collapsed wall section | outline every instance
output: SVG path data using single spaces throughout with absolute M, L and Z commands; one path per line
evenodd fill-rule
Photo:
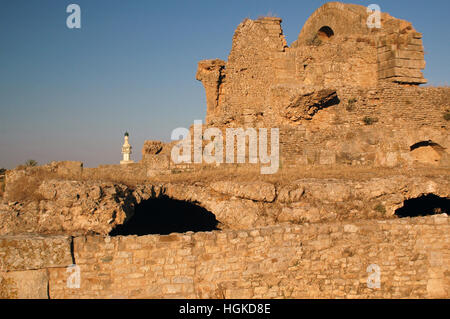
M 311 15 L 303 27 L 297 40 L 293 46 L 300 47 L 305 46 L 314 41 L 324 41 L 319 36 L 324 28 L 331 30 L 335 42 L 343 43 L 342 39 L 346 37 L 355 37 L 358 41 L 368 43 L 367 47 L 373 47 L 377 60 L 377 71 L 378 75 L 372 78 L 376 81 L 385 80 L 396 83 L 417 85 L 427 83 L 423 76 L 422 71 L 425 67 L 424 52 L 422 38 L 422 34 L 416 31 L 410 22 L 392 17 L 387 13 L 380 13 L 379 27 L 375 25 L 376 20 L 370 18 L 374 14 L 364 6 L 331 2 L 323 5 Z M 362 51 L 355 53 L 361 58 L 368 57 L 367 52 Z M 359 63 L 349 63 L 354 66 Z

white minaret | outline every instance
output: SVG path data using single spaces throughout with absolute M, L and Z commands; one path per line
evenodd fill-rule
M 122 147 L 123 160 L 119 162 L 121 163 L 119 164 L 127 164 L 134 163 L 134 161 L 130 160 L 131 149 L 132 149 L 131 145 L 129 143 L 129 135 L 127 131 L 124 136 L 124 143 Z

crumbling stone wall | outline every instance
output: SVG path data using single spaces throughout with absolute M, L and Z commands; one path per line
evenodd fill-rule
M 369 14 L 364 6 L 334 2 L 325 4 L 316 10 L 307 21 L 301 31 L 297 41 L 292 46 L 301 47 L 307 45 L 317 36 L 319 30 L 324 27 L 330 28 L 333 32 L 333 38 L 320 41 L 334 40 L 339 41 L 354 37 L 358 42 L 369 44 L 372 49 L 372 53 L 361 51 L 361 47 L 353 46 L 358 51 L 355 55 L 363 59 L 374 55 L 376 59 L 378 77 L 374 77 L 373 81 L 387 79 L 391 82 L 398 83 L 421 84 L 426 83 L 421 71 L 425 66 L 422 34 L 415 30 L 410 22 L 392 17 L 387 13 L 381 13 L 381 28 L 368 28 L 367 21 Z M 353 66 L 363 66 L 356 61 L 349 64 Z M 355 84 L 370 84 L 358 80 Z M 362 69 L 357 71 L 363 73 Z
M 281 26 L 281 19 L 268 17 L 255 20 L 246 19 L 237 27 L 228 61 L 214 60 L 200 61 L 196 78 L 203 82 L 207 97 L 207 124 L 225 125 L 231 122 L 247 125 L 264 122 L 273 124 L 281 122 L 277 111 L 280 107 L 272 97 L 271 91 L 285 87 L 303 89 L 311 87 L 315 90 L 348 87 L 375 88 L 382 80 L 398 83 L 418 84 L 425 83 L 421 71 L 425 66 L 421 34 L 415 31 L 411 24 L 407 21 L 396 19 L 385 13 L 382 14 L 382 28 L 369 28 L 366 23 L 368 16 L 366 7 L 332 2 L 324 5 L 314 12 L 305 24 L 297 40 L 288 48 Z M 330 35 L 322 36 L 324 27 L 329 30 Z
M 301 125 L 295 126 L 285 124 L 280 127 L 280 156 L 284 164 L 340 164 L 393 167 L 398 166 L 411 166 L 424 163 L 419 162 L 412 156 L 410 147 L 417 143 L 423 141 L 432 141 L 442 147 L 437 161 L 429 164 L 445 166 L 449 165 L 449 153 L 450 141 L 447 133 L 449 124 L 444 118 L 445 111 L 450 108 L 450 88 L 432 88 L 398 87 L 387 85 L 372 89 L 365 89 L 346 87 L 336 91 L 340 99 L 340 104 L 319 111 L 310 121 L 303 121 Z M 374 123 L 366 123 L 367 119 Z
M 56 162 L 40 167 L 7 171 L 5 193 L 0 206 L 0 298 L 276 298 L 449 298 L 449 220 L 446 214 L 427 217 L 397 219 L 394 213 L 408 200 L 431 194 L 443 197 L 438 200 L 448 201 L 450 188 L 447 176 L 379 176 L 375 178 L 307 178 L 283 181 L 233 181 L 226 177 L 210 181 L 151 183 L 152 176 L 177 170 L 198 168 L 205 164 L 174 164 L 169 156 L 174 143 L 147 141 L 144 146 L 142 163 L 126 165 L 106 165 L 96 168 L 84 168 L 81 162 Z M 208 60 L 199 62 L 197 77 L 204 85 L 207 97 L 207 126 L 230 127 L 280 127 L 280 153 L 282 165 L 304 169 L 309 165 L 329 165 L 340 164 L 378 166 L 449 165 L 448 111 L 450 107 L 450 88 L 418 88 L 418 84 L 425 83 L 421 71 L 425 66 L 421 36 L 408 22 L 382 14 L 383 28 L 369 30 L 365 24 L 367 13 L 364 7 L 333 2 L 320 7 L 305 24 L 297 41 L 288 47 L 284 38 L 279 18 L 246 19 L 237 27 L 228 61 Z M 196 203 L 213 213 L 220 222 L 221 231 L 147 236 L 109 237 L 111 230 L 133 217 L 135 205 L 160 196 Z M 77 264 L 81 270 L 81 288 L 67 288 L 67 266 Z M 367 288 L 367 267 L 372 264 L 380 266 L 381 288 Z
M 68 244 L 58 261 L 47 264 L 40 259 L 50 258 L 45 254 L 36 254 L 41 250 L 31 242 L 34 248 L 32 256 L 28 245 L 15 246 L 15 238 L 0 238 L 0 255 L 13 251 L 27 260 L 19 270 L 8 263 L 1 264 L 0 294 L 4 297 L 18 297 L 17 292 L 25 287 L 35 287 L 25 293 L 29 297 L 42 297 L 43 287 L 48 287 L 48 297 L 55 298 L 291 298 L 448 298 L 450 293 L 449 270 L 449 235 L 450 226 L 447 216 L 435 216 L 422 218 L 372 222 L 338 223 L 311 225 L 284 225 L 248 230 L 201 233 L 172 234 L 167 236 L 115 237 L 89 236 L 73 238 L 73 260 L 80 267 L 81 283 L 80 288 L 67 288 L 67 281 L 69 274 L 66 267 L 72 264 Z M 367 267 L 372 264 L 379 265 L 381 286 L 378 290 L 367 287 Z M 59 246 L 50 241 L 46 246 L 56 250 Z
M 446 167 L 450 165 L 450 141 L 448 132 L 449 122 L 444 116 L 450 108 L 450 88 L 420 87 L 405 87 L 384 82 L 373 88 L 343 87 L 336 90 L 326 89 L 302 88 L 284 85 L 273 87 L 271 93 L 278 118 L 278 122 L 266 123 L 261 116 L 253 127 L 278 127 L 280 134 L 280 160 L 284 168 L 291 165 L 329 165 L 340 164 L 360 166 L 393 167 L 401 166 L 406 167 L 428 164 Z M 169 151 L 160 155 L 148 155 L 142 164 L 147 165 L 149 169 L 160 170 L 174 169 L 181 166 L 173 164 L 169 156 L 173 143 L 164 147 Z M 411 146 L 422 141 L 431 141 L 439 146 L 436 156 L 430 155 L 431 161 L 415 157 L 411 152 Z M 239 127 L 238 123 L 231 122 L 219 127 L 225 136 L 227 127 Z M 182 165 L 196 170 L 196 165 Z M 248 164 L 248 145 L 246 161 Z
M 426 82 L 422 74 L 425 65 L 422 35 L 414 29 L 410 22 L 392 17 L 387 13 L 381 13 L 381 28 L 368 28 L 367 21 L 369 14 L 364 6 L 331 2 L 317 9 L 305 23 L 296 41 L 289 47 L 284 37 L 280 18 L 266 17 L 255 20 L 245 19 L 237 28 L 233 37 L 232 46 L 227 62 L 219 59 L 199 61 L 196 77 L 205 87 L 207 110 L 205 128 L 211 127 L 219 128 L 225 137 L 225 128 L 280 128 L 280 157 L 282 166 L 309 165 L 332 165 L 336 164 L 392 167 L 401 166 L 428 165 L 449 166 L 450 162 L 447 113 L 450 108 L 450 89 L 446 87 L 433 88 L 417 86 Z M 147 141 L 143 147 L 142 163 L 148 177 L 173 171 L 195 170 L 209 164 L 184 163 L 176 165 L 171 156 L 171 151 L 176 142 L 166 143 Z M 411 146 L 422 142 L 428 142 L 434 146 L 425 146 L 414 152 Z
M 0 203 L 0 236 L 28 234 L 81 236 L 79 235 L 98 234 L 107 235 L 118 226 L 133 218 L 137 206 L 146 200 L 167 197 L 176 200 L 197 204 L 212 213 L 220 223 L 219 229 L 247 229 L 272 225 L 282 222 L 301 223 L 312 223 L 369 219 L 394 219 L 395 210 L 403 206 L 405 200 L 431 194 L 445 198 L 450 198 L 450 185 L 447 177 L 407 177 L 398 175 L 394 176 L 372 178 L 363 180 L 358 179 L 314 178 L 275 182 L 253 181 L 231 181 L 227 179 L 219 179 L 208 182 L 179 182 L 153 183 L 149 181 L 132 186 L 109 182 L 60 180 L 56 179 L 44 180 L 35 191 L 40 200 L 13 201 Z
M 418 88 L 418 84 L 426 83 L 421 70 L 425 68 L 424 52 L 421 34 L 415 30 L 410 22 L 395 18 L 386 13 L 381 13 L 381 28 L 369 28 L 366 23 L 369 15 L 365 6 L 330 2 L 317 9 L 306 22 L 297 39 L 291 46 L 287 46 L 281 26 L 281 19 L 268 17 L 255 20 L 245 19 L 236 29 L 228 61 L 217 60 L 207 60 L 199 62 L 197 77 L 204 85 L 207 97 L 207 125 L 223 129 L 227 127 L 280 127 L 281 156 L 283 165 L 310 164 L 328 165 L 337 164 L 380 166 L 409 166 L 419 163 L 445 166 L 449 165 L 449 140 L 446 132 L 448 124 L 443 115 L 450 107 L 450 90 L 446 88 Z M 410 153 L 410 146 L 420 141 L 432 141 L 440 146 L 422 157 Z

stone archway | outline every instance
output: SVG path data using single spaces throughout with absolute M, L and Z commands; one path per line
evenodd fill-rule
M 318 30 L 317 35 L 320 40 L 325 41 L 330 40 L 334 35 L 334 31 L 328 26 L 323 26 Z
M 422 141 L 414 144 L 410 146 L 410 150 L 412 158 L 416 161 L 420 163 L 438 165 L 445 151 L 445 148 L 438 144 L 430 140 L 428 141 Z
M 409 199 L 404 201 L 403 206 L 395 211 L 395 215 L 400 218 L 411 217 L 416 217 L 432 215 L 439 214 L 448 214 L 450 209 L 450 199 L 445 197 L 440 197 L 436 195 L 432 194 L 428 194 L 417 197 Z
M 140 236 L 153 234 L 164 235 L 172 233 L 182 233 L 190 231 L 197 232 L 219 230 L 218 226 L 219 222 L 216 218 L 214 214 L 193 202 L 173 199 L 162 194 L 161 196 L 142 201 L 136 205 L 134 214 L 128 221 L 112 230 L 110 236 L 120 236 L 136 235 Z

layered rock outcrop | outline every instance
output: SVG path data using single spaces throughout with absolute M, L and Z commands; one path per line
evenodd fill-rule
M 197 182 L 192 184 L 187 182 L 147 183 L 130 187 L 120 184 L 90 181 L 43 180 L 37 191 L 40 200 L 20 202 L 5 202 L 0 205 L 0 235 L 37 234 L 68 234 L 73 236 L 93 233 L 107 235 L 115 228 L 133 218 L 135 207 L 144 201 L 164 196 L 177 200 L 195 203 L 213 213 L 220 223 L 219 229 L 247 229 L 275 224 L 279 222 L 304 223 L 328 222 L 337 220 L 386 219 L 396 218 L 395 212 L 404 205 L 406 200 L 432 194 L 444 199 L 450 197 L 450 183 L 446 177 L 438 178 L 393 176 L 385 178 L 381 177 L 364 180 L 310 178 L 278 183 L 233 181 L 226 180 L 207 183 Z M 149 209 L 148 214 L 154 213 Z
M 374 88 L 381 82 L 385 81 L 404 84 L 415 84 L 426 83 L 421 71 L 425 66 L 422 35 L 414 30 L 410 22 L 394 18 L 386 13 L 380 13 L 381 28 L 373 27 L 367 23 L 370 13 L 364 6 L 330 2 L 317 9 L 305 23 L 296 41 L 288 47 L 282 31 L 280 18 L 267 17 L 256 20 L 245 19 L 236 29 L 228 61 L 217 60 L 206 60 L 199 62 L 196 78 L 202 82 L 205 88 L 207 97 L 207 123 L 214 125 L 231 121 L 241 124 L 249 124 L 264 120 L 268 123 L 279 123 L 281 119 L 275 110 L 279 108 L 270 98 L 270 92 L 282 85 L 320 87 L 312 92 L 320 95 L 322 89 L 349 87 Z M 307 98 L 300 107 L 307 108 L 310 102 Z M 262 113 L 262 119 L 257 118 L 258 113 Z M 289 91 L 284 96 L 289 97 Z
M 44 180 L 35 193 L 41 200 L 27 200 L 23 202 L 9 202 L 0 204 L 0 235 L 21 234 L 33 233 L 38 234 L 66 234 L 75 235 L 93 233 L 107 234 L 116 226 L 122 223 L 133 214 L 133 208 L 135 201 L 131 191 L 125 186 L 111 183 L 55 180 Z

